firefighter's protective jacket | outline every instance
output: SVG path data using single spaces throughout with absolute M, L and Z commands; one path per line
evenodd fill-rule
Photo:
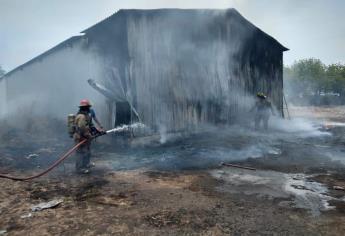
M 75 131 L 74 138 L 77 142 L 78 141 L 82 139 L 89 139 L 92 137 L 91 130 L 92 124 L 92 120 L 89 114 L 88 113 L 80 112 L 79 112 L 76 117 L 75 120 Z

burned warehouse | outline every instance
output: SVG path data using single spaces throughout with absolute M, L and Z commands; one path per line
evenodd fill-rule
M 65 119 L 66 114 L 75 112 L 79 99 L 88 98 L 96 105 L 98 114 L 108 128 L 140 120 L 155 131 L 163 127 L 169 131 L 191 129 L 201 123 L 226 124 L 237 122 L 253 103 L 254 96 L 258 91 L 267 94 L 277 110 L 283 114 L 283 52 L 288 50 L 276 40 L 253 25 L 233 9 L 219 10 L 203 10 L 159 9 L 155 10 L 121 10 L 108 18 L 83 31 L 80 35 L 72 37 L 28 62 L 9 72 L 0 81 L 1 112 L 14 113 L 12 104 L 19 104 L 22 110 L 27 109 L 26 114 L 43 114 Z
M 0 235 L 141 235 L 145 236 L 178 235 L 345 235 L 345 105 L 339 101 L 345 100 L 345 50 L 343 42 L 345 1 L 251 1 L 247 0 L 205 1 L 188 0 L 182 1 L 66 1 L 24 1 L 2 0 L 0 55 Z

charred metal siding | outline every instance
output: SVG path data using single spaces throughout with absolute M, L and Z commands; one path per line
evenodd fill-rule
M 259 92 L 263 92 L 268 95 L 268 96 L 283 117 L 283 49 L 278 44 L 272 44 L 272 41 L 268 40 L 260 31 L 256 31 L 248 40 L 242 54 L 242 71 L 246 71 L 245 68 L 249 68 L 246 74 L 244 74 L 242 79 L 246 81 L 245 89 L 253 94 Z
M 278 110 L 282 111 L 282 93 L 283 89 L 282 66 L 282 51 L 287 50 L 276 41 L 248 22 L 236 10 L 187 10 L 171 9 L 167 10 L 122 10 L 104 21 L 85 31 L 86 35 L 104 59 L 108 69 L 115 68 L 119 73 L 120 80 L 111 75 L 105 75 L 104 84 L 115 89 L 119 86 L 119 81 L 130 95 L 131 102 L 137 109 L 144 123 L 157 130 L 162 126 L 168 130 L 173 131 L 188 129 L 196 126 L 200 123 L 232 123 L 241 121 L 251 105 L 257 92 L 264 92 L 269 96 Z
M 250 23 L 234 9 L 218 10 L 204 10 L 159 9 L 155 10 L 122 10 L 84 31 L 84 35 L 73 37 L 5 75 L 7 83 L 8 104 L 18 104 L 19 99 L 22 106 L 29 107 L 33 104 L 41 110 L 46 111 L 51 107 L 59 107 L 51 112 L 63 119 L 67 113 L 73 112 L 79 99 L 89 97 L 96 105 L 97 111 L 106 127 L 111 128 L 115 124 L 116 101 L 105 97 L 89 86 L 86 81 L 91 78 L 99 82 L 114 93 L 122 93 L 139 114 L 141 120 L 155 131 L 163 128 L 168 131 L 189 130 L 203 123 L 221 124 L 229 124 L 243 121 L 254 102 L 256 92 L 264 92 L 269 96 L 278 110 L 282 110 L 283 99 L 282 56 L 286 49 L 274 39 Z M 132 114 L 133 121 L 137 118 Z

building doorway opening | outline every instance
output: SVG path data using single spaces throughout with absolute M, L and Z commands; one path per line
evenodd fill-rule
M 116 110 L 115 123 L 115 127 L 125 125 L 129 125 L 131 122 L 131 108 L 128 102 L 116 102 Z

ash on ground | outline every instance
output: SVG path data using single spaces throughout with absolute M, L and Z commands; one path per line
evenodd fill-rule
M 96 166 L 90 175 L 82 176 L 74 173 L 74 159 L 72 158 L 48 175 L 35 181 L 25 182 L 1 181 L 0 228 L 9 235 L 21 235 L 29 233 L 43 235 L 59 234 L 72 235 L 266 235 L 344 235 L 345 205 L 345 156 L 345 129 L 344 118 L 336 115 L 327 109 L 328 118 L 319 108 L 317 115 L 308 113 L 304 108 L 302 117 L 289 120 L 272 119 L 270 132 L 258 132 L 249 127 L 236 126 L 219 128 L 207 127 L 201 131 L 190 134 L 166 135 L 162 144 L 160 136 L 156 136 L 127 140 L 127 146 L 105 144 L 99 141 L 93 144 L 93 156 Z M 1 172 L 23 175 L 39 172 L 46 167 L 70 145 L 70 140 L 54 138 L 39 140 L 39 136 L 30 137 L 30 133 L 7 133 L 6 140 L 2 136 L 0 168 Z M 21 217 L 29 214 L 31 206 L 50 201 L 56 199 L 63 199 L 58 207 L 37 212 L 29 217 Z M 255 168 L 257 171 L 220 166 L 222 162 Z M 301 114 L 301 108 L 292 111 L 295 117 Z

